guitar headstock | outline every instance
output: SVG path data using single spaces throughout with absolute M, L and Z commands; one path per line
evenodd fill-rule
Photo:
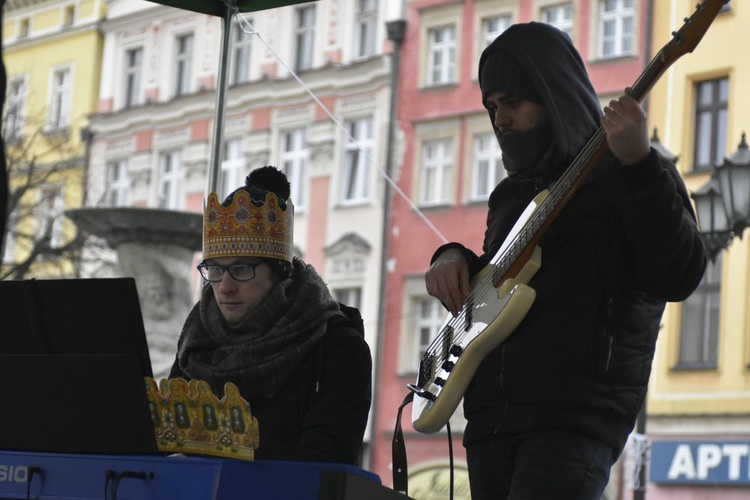
M 631 87 L 629 94 L 639 101 L 645 96 L 659 77 L 678 59 L 682 56 L 693 51 L 697 46 L 722 8 L 730 0 L 705 0 L 696 6 L 696 10 L 690 18 L 686 18 L 683 26 L 677 31 L 672 33 L 673 37 L 658 53 L 641 76 Z
M 672 33 L 673 39 L 665 48 L 665 57 L 669 57 L 669 53 L 672 53 L 675 59 L 687 53 L 691 52 L 695 49 L 722 8 L 730 0 L 705 0 L 696 6 L 696 10 L 689 18 L 685 18 L 683 26 L 677 31 Z

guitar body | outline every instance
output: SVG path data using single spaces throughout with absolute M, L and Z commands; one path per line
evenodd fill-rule
M 530 259 L 515 278 L 505 280 L 496 288 L 493 282 L 492 273 L 497 261 L 508 248 L 508 244 L 547 195 L 549 191 L 543 191 L 527 207 L 490 263 L 472 279 L 472 292 L 457 319 L 450 315 L 441 326 L 441 336 L 448 342 L 439 350 L 444 356 L 435 356 L 430 360 L 423 358 L 416 385 L 409 386 L 417 394 L 413 401 L 412 423 L 415 430 L 425 433 L 433 433 L 439 431 L 454 413 L 479 365 L 486 356 L 509 337 L 528 312 L 537 294 L 527 283 L 541 266 L 541 249 L 536 247 Z

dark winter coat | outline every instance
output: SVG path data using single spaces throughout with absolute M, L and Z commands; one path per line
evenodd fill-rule
M 468 422 L 463 442 L 468 445 L 494 432 L 517 433 L 556 429 L 582 433 L 621 450 L 645 398 L 659 326 L 666 301 L 684 301 L 699 283 L 706 264 L 705 249 L 694 218 L 688 195 L 674 165 L 653 151 L 638 165 L 621 166 L 609 153 L 541 239 L 542 266 L 529 284 L 538 294 L 529 313 L 508 340 L 482 361 L 464 397 L 464 412 Z M 503 180 L 491 194 L 482 256 L 455 243 L 439 248 L 432 260 L 447 247 L 461 248 L 474 274 L 484 267 L 495 254 L 518 217 L 537 192 L 552 182 L 598 127 L 596 99 L 577 53 L 568 42 L 544 45 L 561 49 L 540 53 L 533 40 L 525 40 L 511 28 L 486 50 L 506 50 L 514 54 L 534 83 L 556 139 L 551 161 L 528 175 Z M 539 25 L 536 37 L 564 37 L 559 31 Z
M 336 316 L 329 321 L 327 330 L 309 357 L 300 364 L 282 389 L 273 398 L 247 398 L 253 416 L 259 420 L 259 447 L 256 451 L 256 459 L 332 462 L 357 464 L 370 406 L 372 362 L 368 345 L 364 339 L 364 329 L 362 319 L 357 309 L 341 305 L 341 309 L 347 317 Z M 187 378 L 175 361 L 169 378 Z M 241 394 L 247 394 L 250 389 L 237 386 Z

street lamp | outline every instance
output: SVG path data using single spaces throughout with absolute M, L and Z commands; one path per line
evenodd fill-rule
M 743 230 L 750 225 L 750 153 L 746 139 L 746 134 L 742 133 L 739 149 L 730 156 L 725 158 L 721 165 L 716 166 L 709 182 L 691 194 L 696 204 L 697 216 L 712 262 L 721 250 L 727 247 L 735 236 L 742 237 Z

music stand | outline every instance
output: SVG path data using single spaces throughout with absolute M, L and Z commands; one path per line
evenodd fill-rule
M 131 278 L 81 279 L 0 281 L 0 392 L 3 403 L 0 413 L 0 449 L 80 453 L 157 453 L 157 448 L 149 413 L 143 376 L 153 377 L 135 281 Z

